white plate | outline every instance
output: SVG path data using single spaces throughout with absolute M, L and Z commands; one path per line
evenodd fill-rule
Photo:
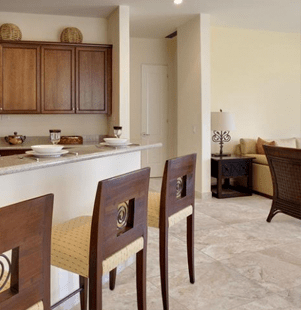
M 42 158 L 45 157 L 60 157 L 60 156 L 68 153 L 70 151 L 66 150 L 62 150 L 62 151 L 55 153 L 51 153 L 47 154 L 43 153 L 42 155 L 42 153 L 38 153 L 33 151 L 26 151 L 26 154 L 31 155 Z
M 115 142 L 115 144 L 111 144 L 106 142 L 103 142 L 99 144 L 103 146 L 118 147 L 127 146 L 133 144 L 129 142 L 128 142 L 120 144 L 116 144 Z
M 32 148 L 32 150 L 36 153 L 43 154 L 58 153 L 62 150 L 64 146 L 62 145 L 34 145 L 30 147 Z
M 128 139 L 124 138 L 104 138 L 105 143 L 109 144 L 110 145 L 126 145 L 128 143 Z

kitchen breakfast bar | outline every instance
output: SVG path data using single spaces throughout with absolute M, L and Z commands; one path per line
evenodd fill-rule
M 87 146 L 68 146 L 63 149 L 70 152 L 57 158 L 37 158 L 31 155 L 25 154 L 0 157 L 0 208 L 4 206 L 50 193 L 54 193 L 53 225 L 57 224 L 78 216 L 92 214 L 98 181 L 135 170 L 141 168 L 141 151 L 161 147 L 161 143 L 156 144 L 143 146 L 135 145 L 130 145 L 122 147 L 111 147 L 99 145 Z M 78 286 L 78 277 L 72 274 L 58 268 L 52 267 L 51 286 L 51 298 L 53 303 L 65 296 Z M 74 307 L 78 302 L 77 297 L 70 300 L 70 305 L 66 304 L 67 309 Z

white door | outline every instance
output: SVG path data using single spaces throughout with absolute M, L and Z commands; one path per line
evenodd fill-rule
M 142 152 L 142 167 L 151 167 L 151 177 L 159 177 L 163 175 L 164 164 L 167 158 L 167 117 L 168 95 L 168 79 L 167 66 L 161 65 L 142 65 L 142 120 L 141 137 L 142 145 L 157 143 L 161 142 L 164 147 L 147 150 Z

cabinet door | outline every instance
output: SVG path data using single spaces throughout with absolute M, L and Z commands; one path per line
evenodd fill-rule
M 77 98 L 76 113 L 106 113 L 110 112 L 111 100 L 112 84 L 112 52 L 111 48 L 78 47 L 76 50 L 77 57 L 76 62 L 77 79 L 76 92 Z
M 75 103 L 75 88 L 74 77 L 75 57 L 74 59 L 75 52 L 73 47 L 52 45 L 42 46 L 42 65 L 41 69 L 42 73 L 41 77 L 42 113 L 74 113 Z
M 19 44 L 2 43 L 0 49 L 0 113 L 40 113 L 40 49 L 39 45 L 30 44 L 18 45 Z

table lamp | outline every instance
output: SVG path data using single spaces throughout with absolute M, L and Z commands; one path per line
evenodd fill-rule
M 234 130 L 235 129 L 234 118 L 232 114 L 228 112 L 222 112 L 222 110 L 219 111 L 221 112 L 211 112 L 211 128 L 213 132 L 212 141 L 214 142 L 218 142 L 220 145 L 220 153 L 214 154 L 211 155 L 217 157 L 227 156 L 231 156 L 231 154 L 224 154 L 223 151 L 223 145 L 225 142 L 229 142 L 231 140 L 231 136 L 229 134 L 230 130 Z

